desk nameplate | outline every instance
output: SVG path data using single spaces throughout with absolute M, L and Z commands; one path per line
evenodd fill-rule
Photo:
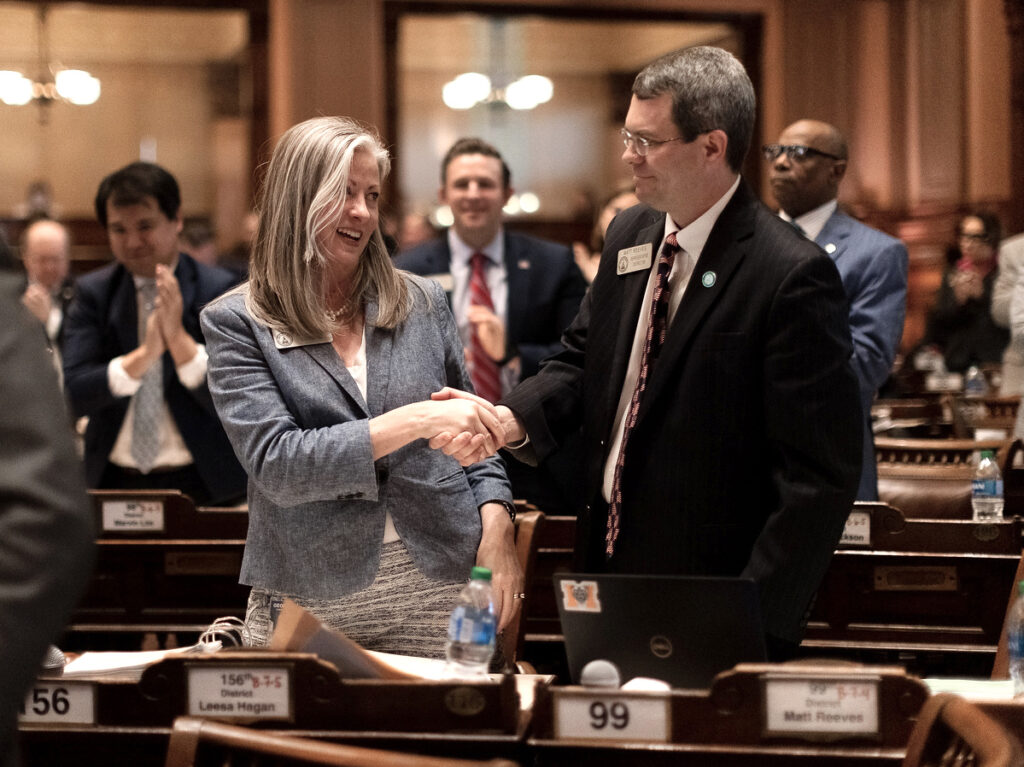
M 85 682 L 76 682 L 37 680 L 29 690 L 19 711 L 19 723 L 24 724 L 49 724 L 92 725 L 96 723 L 96 684 Z
M 164 504 L 162 500 L 106 500 L 101 503 L 102 513 L 102 532 L 161 532 L 165 531 Z
M 862 737 L 877 738 L 879 734 L 879 676 L 846 676 L 839 678 L 766 674 L 763 679 L 764 735 L 769 736 L 787 735 L 815 739 L 829 739 L 839 737 Z
M 292 688 L 290 669 L 286 667 L 226 665 L 213 665 L 207 663 L 191 665 L 187 668 L 188 704 L 188 714 L 192 716 L 215 716 L 219 718 L 287 720 L 293 721 Z
M 562 739 L 633 741 L 666 743 L 671 741 L 671 695 L 662 693 L 629 693 L 617 691 L 591 691 L 575 689 L 571 691 L 553 690 L 554 738 Z
M 840 545 L 861 546 L 871 546 L 871 513 L 864 511 L 854 510 L 848 515 L 840 541 Z

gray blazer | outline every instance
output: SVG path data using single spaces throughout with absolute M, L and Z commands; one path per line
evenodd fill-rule
M 240 579 L 245 584 L 315 598 L 335 598 L 369 586 L 377 572 L 387 511 L 417 567 L 430 578 L 455 580 L 467 578 L 482 534 L 478 507 L 488 500 L 512 500 L 502 461 L 496 457 L 464 469 L 455 460 L 417 440 L 374 462 L 369 433 L 369 418 L 428 397 L 444 386 L 472 390 L 456 326 L 441 288 L 433 281 L 404 274 L 415 306 L 406 321 L 394 331 L 374 327 L 378 307 L 371 300 L 366 306 L 368 403 L 364 401 L 353 378 L 327 339 L 305 344 L 264 327 L 247 314 L 243 294 L 231 294 L 207 307 L 200 316 L 209 354 L 209 387 L 217 410 L 236 453 L 248 474 L 249 526 Z

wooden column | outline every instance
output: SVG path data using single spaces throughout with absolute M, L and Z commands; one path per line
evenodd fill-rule
M 1011 84 L 1010 92 L 1011 96 L 1011 204 L 1007 224 L 1007 232 L 1024 232 L 1024 0 L 1004 0 L 1010 48 Z

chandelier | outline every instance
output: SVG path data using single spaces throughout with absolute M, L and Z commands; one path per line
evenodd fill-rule
M 79 105 L 93 104 L 99 99 L 101 87 L 99 80 L 86 71 L 77 69 L 66 69 L 58 63 L 50 61 L 47 22 L 48 5 L 40 4 L 38 11 L 37 21 L 39 58 L 37 69 L 39 76 L 35 81 L 18 71 L 0 70 L 0 101 L 8 105 L 19 106 L 35 101 L 43 107 L 58 101 Z
M 553 85 L 549 78 L 539 75 L 528 75 L 520 78 L 502 88 L 493 88 L 490 79 L 487 75 L 475 72 L 467 72 L 459 75 L 454 79 L 445 84 L 442 90 L 442 98 L 448 107 L 455 110 L 467 110 L 478 104 L 502 104 L 517 110 L 530 110 L 543 103 L 549 102 L 553 94 Z

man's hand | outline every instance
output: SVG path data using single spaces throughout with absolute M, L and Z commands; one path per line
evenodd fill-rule
M 35 283 L 30 283 L 22 296 L 22 302 L 29 311 L 41 322 L 45 324 L 47 321 L 52 308 L 52 300 L 48 291 L 40 285 Z
M 493 312 L 485 307 L 478 305 L 472 305 L 467 308 L 466 318 L 473 326 L 484 350 L 493 361 L 503 360 L 506 353 L 506 337 L 504 325 L 499 317 Z
M 153 315 L 157 317 L 164 344 L 173 357 L 176 367 L 191 361 L 198 351 L 196 342 L 184 329 L 182 318 L 183 314 L 183 301 L 179 284 L 172 270 L 167 265 L 157 264 L 156 271 L 157 297 Z
M 510 409 L 502 405 L 495 406 L 476 395 L 460 390 L 446 387 L 430 396 L 434 400 L 467 399 L 493 410 L 500 425 L 502 438 L 495 441 L 493 450 L 488 450 L 486 446 L 472 440 L 470 435 L 464 433 L 456 434 L 443 432 L 430 439 L 429 446 L 455 458 L 465 467 L 489 457 L 506 444 L 521 442 L 526 436 L 525 429 Z

